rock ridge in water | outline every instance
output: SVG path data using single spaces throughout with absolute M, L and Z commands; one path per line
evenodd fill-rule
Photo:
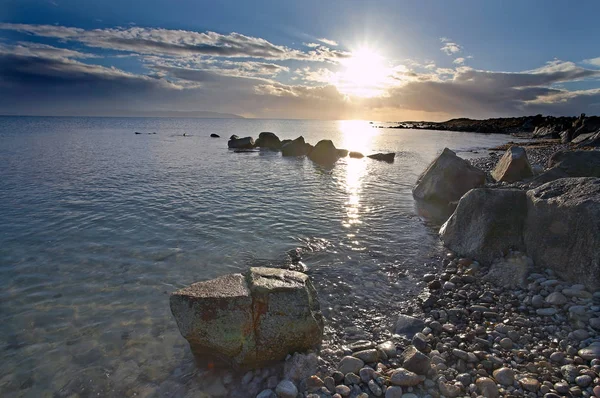
M 316 347 L 320 344 L 323 333 L 323 320 L 316 292 L 308 276 L 298 272 L 272 268 L 254 267 L 244 274 L 232 274 L 204 282 L 198 282 L 172 293 L 170 299 L 170 307 L 182 335 L 189 343 L 192 351 L 199 362 L 215 361 L 241 368 L 257 368 L 276 361 L 283 360 L 288 354 L 305 351 Z

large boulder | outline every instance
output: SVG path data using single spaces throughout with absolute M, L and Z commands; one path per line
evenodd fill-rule
M 280 269 L 258 267 L 252 268 L 245 274 L 231 274 L 212 280 L 196 283 L 172 293 L 170 299 L 170 307 L 182 335 L 189 342 L 192 352 L 200 362 L 216 361 L 239 368 L 258 368 L 272 362 L 282 360 L 290 353 L 306 351 L 319 345 L 323 335 L 323 320 L 315 290 L 308 276 L 298 272 Z
M 443 204 L 446 204 L 457 201 L 468 191 L 473 188 L 479 187 L 485 183 L 485 173 L 481 170 L 471 165 L 465 160 L 460 158 L 452 151 L 446 147 L 441 154 L 433 161 L 419 178 L 412 192 L 415 199 Z
M 568 176 L 573 177 L 600 177 L 600 151 L 579 150 L 577 151 L 558 151 L 551 156 L 548 162 L 548 168 L 556 168 L 563 172 Z
M 339 156 L 338 152 L 331 140 L 320 140 L 314 147 L 308 156 L 313 162 L 323 165 L 331 165 L 337 161 Z
M 538 126 L 534 129 L 533 134 L 533 138 L 559 138 L 560 134 L 565 128 L 565 126 L 561 124 L 550 124 L 548 125 Z
M 600 147 L 600 131 L 599 129 L 596 133 L 592 133 L 584 134 L 578 137 L 576 138 L 578 139 L 571 141 L 576 144 L 577 148 L 592 147 L 596 147 L 594 148 Z
M 502 189 L 480 188 L 471 190 L 461 198 L 456 209 L 440 230 L 440 235 L 444 245 L 463 256 L 474 258 L 485 264 L 489 264 L 496 258 L 502 257 L 511 250 L 525 250 L 522 234 L 524 222 L 527 212 L 527 199 L 525 191 L 513 189 Z
M 228 148 L 233 149 L 251 149 L 255 147 L 255 143 L 253 138 L 251 137 L 238 138 L 234 138 L 238 136 L 232 136 L 228 142 Z
M 379 153 L 375 154 L 369 155 L 367 157 L 371 159 L 382 161 L 389 162 L 389 163 L 394 162 L 395 157 L 395 153 Z
M 301 136 L 294 140 L 289 142 L 282 146 L 282 156 L 303 156 L 307 154 L 307 147 L 304 138 Z
M 264 148 L 274 150 L 280 150 L 282 146 L 280 139 L 274 133 L 270 132 L 261 132 L 255 144 L 256 147 Z
M 524 232 L 524 239 L 528 254 L 533 260 L 536 266 L 551 268 L 561 277 L 571 281 L 584 284 L 592 291 L 600 289 L 600 178 L 563 178 L 548 183 L 527 192 L 528 200 L 528 209 Z
M 497 181 L 510 182 L 520 181 L 533 176 L 533 172 L 529 163 L 525 149 L 517 146 L 511 146 L 505 153 L 491 173 L 492 177 Z

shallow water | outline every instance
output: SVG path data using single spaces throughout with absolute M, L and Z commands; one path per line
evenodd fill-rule
M 299 247 L 318 288 L 331 339 L 359 337 L 385 327 L 384 320 L 413 291 L 429 255 L 440 249 L 435 231 L 416 216 L 410 190 L 422 170 L 446 146 L 466 157 L 483 156 L 486 148 L 509 141 L 507 136 L 416 130 L 378 129 L 366 122 L 343 121 L 249 120 L 119 118 L 31 118 L 1 117 L 0 122 L 0 346 L 0 396 L 185 396 L 199 393 L 211 383 L 210 374 L 195 369 L 186 341 L 180 336 L 168 306 L 168 293 L 186 284 L 259 265 L 282 266 L 288 250 Z M 313 144 L 324 138 L 332 139 L 337 147 L 364 152 L 397 152 L 394 164 L 364 159 L 341 159 L 332 170 L 319 167 L 307 159 L 283 158 L 277 152 L 234 153 L 226 149 L 230 134 L 258 136 L 259 131 L 275 131 L 281 139 L 302 136 Z M 220 139 L 208 138 L 212 132 L 222 135 Z M 134 131 L 158 133 L 134 135 Z

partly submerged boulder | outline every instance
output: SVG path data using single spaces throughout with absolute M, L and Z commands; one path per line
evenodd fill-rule
M 558 151 L 551 156 L 548 162 L 548 168 L 558 168 L 567 175 L 571 177 L 600 177 L 600 151 L 593 151 L 580 150 L 576 151 Z
M 418 179 L 416 184 L 412 192 L 415 199 L 424 201 L 435 202 L 444 205 L 457 201 L 468 191 L 473 188 L 479 187 L 485 183 L 485 173 L 459 157 L 452 151 L 446 147 L 441 154 L 433 161 Z
M 219 135 L 215 133 L 211 133 L 210 136 L 212 138 L 220 138 L 220 137 Z
M 304 138 L 301 136 L 294 140 L 289 142 L 282 146 L 282 156 L 303 156 L 307 154 L 307 149 L 306 144 Z
M 337 161 L 339 156 L 336 148 L 331 140 L 320 140 L 314 147 L 308 156 L 313 162 L 323 165 L 331 165 Z
M 216 361 L 236 367 L 247 368 L 257 368 L 274 361 L 283 360 L 289 353 L 306 351 L 319 345 L 323 335 L 323 321 L 316 292 L 308 276 L 302 273 L 286 270 L 260 267 L 251 269 L 245 274 L 231 274 L 212 280 L 196 283 L 172 293 L 170 299 L 171 310 L 182 335 L 189 343 L 192 351 L 199 362 Z
M 563 178 L 548 183 L 527 192 L 528 200 L 528 209 L 524 232 L 524 240 L 528 254 L 533 260 L 536 266 L 553 269 L 557 275 L 567 280 L 586 285 L 592 291 L 600 289 L 600 178 Z
M 256 147 L 264 148 L 272 150 L 280 150 L 282 146 L 281 142 L 277 135 L 271 132 L 261 132 L 258 138 L 255 143 Z
M 511 250 L 525 250 L 522 233 L 527 211 L 527 199 L 525 191 L 513 189 L 502 189 L 480 188 L 471 190 L 461 198 L 456 209 L 452 215 L 440 229 L 440 236 L 445 246 L 464 256 L 474 258 L 485 264 L 489 264 L 496 258 L 502 257 Z
M 529 163 L 525 149 L 517 146 L 512 146 L 507 150 L 491 173 L 492 177 L 497 181 L 510 182 L 520 181 L 533 176 L 533 172 Z
M 395 153 L 379 153 L 375 154 L 369 155 L 366 157 L 376 160 L 388 162 L 393 162 L 395 157 Z
M 339 158 L 345 157 L 348 156 L 349 152 L 348 150 L 344 149 L 337 149 L 337 153 Z
M 352 158 L 363 158 L 364 156 L 363 154 L 359 152 L 358 152 L 353 151 L 349 152 L 349 157 Z
M 255 143 L 253 138 L 251 137 L 239 138 L 233 138 L 238 136 L 232 136 L 228 142 L 228 148 L 233 149 L 251 149 L 255 147 Z

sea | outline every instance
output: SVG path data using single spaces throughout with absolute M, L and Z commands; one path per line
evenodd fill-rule
M 0 397 L 203 396 L 220 387 L 211 370 L 197 368 L 169 310 L 169 293 L 191 283 L 258 266 L 285 267 L 289 262 L 288 251 L 297 249 L 316 286 L 327 323 L 325 345 L 332 347 L 349 339 L 372 337 L 373 330 L 382 331 L 411 295 L 418 292 L 420 277 L 429 270 L 432 256 L 441 251 L 436 225 L 418 215 L 410 191 L 421 172 L 446 146 L 465 158 L 485 156 L 488 148 L 507 142 L 510 136 L 422 130 L 390 129 L 387 123 L 355 121 L 159 118 L 0 117 L 0 374 Z M 368 159 L 344 158 L 326 169 L 305 158 L 283 158 L 280 153 L 267 151 L 236 153 L 226 147 L 229 135 L 257 137 L 261 131 L 275 132 L 282 140 L 303 136 L 310 144 L 329 138 L 337 147 L 363 153 L 396 152 L 395 162 L 389 163 Z

